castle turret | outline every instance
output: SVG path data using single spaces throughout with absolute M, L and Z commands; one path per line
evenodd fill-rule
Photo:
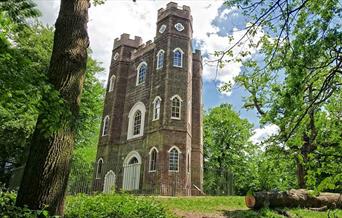
M 203 84 L 202 83 L 202 73 L 203 69 L 202 62 L 201 51 L 197 49 L 193 55 L 192 81 L 192 125 L 192 142 L 191 159 L 192 173 L 191 180 L 193 185 L 192 192 L 193 195 L 199 195 L 198 190 L 194 186 L 194 185 L 203 191 L 203 131 L 203 115 L 202 88 Z
M 200 52 L 192 53 L 192 19 L 189 6 L 179 7 L 177 3 L 170 2 L 165 9 L 158 10 L 157 29 L 154 41 L 143 43 L 141 38 L 136 36 L 132 40 L 128 34 L 122 34 L 120 38 L 115 39 L 113 49 L 104 110 L 97 156 L 97 165 L 94 184 L 103 184 L 103 191 L 110 190 L 114 185 L 117 189 L 130 190 L 152 190 L 163 195 L 172 195 L 177 194 L 188 195 L 192 193 L 193 183 L 197 187 L 202 187 L 202 170 L 197 168 L 202 167 L 202 150 L 200 137 L 201 121 L 201 72 L 201 57 Z

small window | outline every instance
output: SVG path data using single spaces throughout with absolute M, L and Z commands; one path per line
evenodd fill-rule
M 179 165 L 178 167 L 179 163 L 179 153 L 178 151 L 175 147 L 173 148 L 169 151 L 169 170 L 172 171 L 178 171 Z
M 174 51 L 173 62 L 173 66 L 178 67 L 182 67 L 183 55 L 184 52 L 179 48 L 176 48 Z
M 157 55 L 157 69 L 159 69 L 163 68 L 164 58 L 164 53 L 166 53 L 162 50 L 160 50 Z
M 110 92 L 114 90 L 115 83 L 115 79 L 116 79 L 115 75 L 112 75 L 109 82 L 109 92 Z
M 108 135 L 109 129 L 109 125 L 110 119 L 108 115 L 104 118 L 103 125 L 103 130 L 102 135 L 104 136 Z
M 154 147 L 153 147 L 150 152 L 149 168 L 150 173 L 151 172 L 156 171 L 157 155 L 157 149 Z
M 137 75 L 137 81 L 136 85 L 138 85 L 144 83 L 146 78 L 147 69 L 147 65 L 144 61 L 143 63 L 139 65 Z
M 102 173 L 103 164 L 103 160 L 104 159 L 100 158 L 97 163 L 97 167 L 96 176 L 97 179 L 101 177 Z
M 178 24 L 175 24 L 175 28 L 178 29 L 176 30 L 180 32 L 184 30 L 184 26 L 180 23 L 176 23 Z
M 158 120 L 160 116 L 160 110 L 161 100 L 159 96 L 157 96 L 154 101 L 153 114 L 153 120 Z
M 117 51 L 114 56 L 114 60 L 117 60 L 119 56 L 119 53 Z
M 160 28 L 159 31 L 161 34 L 166 30 L 166 25 L 163 24 Z
M 171 98 L 171 118 L 176 119 L 180 119 L 181 117 L 181 100 L 179 96 L 173 96 L 175 97 Z
M 141 112 L 139 109 L 134 115 L 134 124 L 133 135 L 139 135 L 141 130 Z

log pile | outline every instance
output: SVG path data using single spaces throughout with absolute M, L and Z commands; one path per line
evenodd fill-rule
M 250 196 L 246 196 L 245 199 L 246 206 L 253 209 L 259 209 L 264 207 L 275 208 L 285 207 L 289 208 L 298 207 L 314 209 L 327 208 L 327 209 L 338 208 L 342 209 L 342 193 L 321 193 L 317 196 L 312 195 L 308 190 L 302 189 L 292 189 L 285 192 L 257 192 Z

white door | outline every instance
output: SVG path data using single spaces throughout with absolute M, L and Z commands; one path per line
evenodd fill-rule
M 129 159 L 128 164 L 125 164 L 124 166 L 124 170 L 123 189 L 126 190 L 135 190 L 139 189 L 140 175 L 140 167 L 141 165 L 138 160 L 135 156 L 134 156 Z
M 105 176 L 104 180 L 104 184 L 103 191 L 105 193 L 113 193 L 115 190 L 115 183 L 116 177 L 113 171 L 111 169 Z

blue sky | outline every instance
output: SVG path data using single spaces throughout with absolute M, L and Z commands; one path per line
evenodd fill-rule
M 194 49 L 201 49 L 204 58 L 203 81 L 203 97 L 205 110 L 226 103 L 232 104 L 235 111 L 239 112 L 242 118 L 246 118 L 255 125 L 255 138 L 259 138 L 274 132 L 274 128 L 261 128 L 258 124 L 258 117 L 255 111 L 247 111 L 242 108 L 243 102 L 243 98 L 248 95 L 241 87 L 233 86 L 232 92 L 226 93 L 219 93 L 218 88 L 222 83 L 229 82 L 234 83 L 234 77 L 240 73 L 241 69 L 241 63 L 231 62 L 223 68 L 221 68 L 216 76 L 216 65 L 209 61 L 216 58 L 212 55 L 214 51 L 225 50 L 233 43 L 228 41 L 228 36 L 234 36 L 235 39 L 239 39 L 245 32 L 246 20 L 237 9 L 233 9 L 225 7 L 222 0 L 174 0 L 179 6 L 186 5 L 190 6 L 193 19 L 193 25 Z M 158 8 L 165 8 L 169 1 L 161 0 L 137 0 L 135 4 L 129 0 L 107 0 L 105 4 L 100 6 L 91 6 L 89 13 L 89 17 L 88 30 L 90 38 L 90 46 L 93 52 L 92 56 L 103 63 L 103 67 L 106 69 L 104 73 L 98 76 L 100 80 L 106 83 L 111 56 L 111 52 L 114 39 L 118 37 L 123 33 L 129 33 L 132 37 L 137 36 L 141 36 L 144 42 L 149 40 L 153 40 L 156 26 L 157 12 Z M 59 8 L 59 0 L 35 0 L 43 15 L 41 19 L 44 23 L 53 25 L 57 17 Z M 242 45 L 235 48 L 233 52 L 237 54 L 242 50 L 250 49 Z M 262 30 L 254 37 L 257 41 L 263 34 Z M 257 50 L 250 50 L 253 56 Z

